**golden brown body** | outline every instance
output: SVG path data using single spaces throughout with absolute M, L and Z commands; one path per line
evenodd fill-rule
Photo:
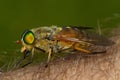
M 22 46 L 21 52 L 27 53 L 26 51 L 32 52 L 32 55 L 34 55 L 35 50 L 39 50 L 44 52 L 47 53 L 48 53 L 48 62 L 50 61 L 51 55 L 52 54 L 58 53 L 58 52 L 71 49 L 74 50 L 84 53 L 93 53 L 92 48 L 95 46 L 108 46 L 110 42 L 111 45 L 111 41 L 110 41 L 103 37 L 95 33 L 92 34 L 92 33 L 88 31 L 92 28 L 86 27 L 62 27 L 52 26 L 50 27 L 41 27 L 29 30 L 24 33 L 21 40 L 22 42 L 23 48 Z

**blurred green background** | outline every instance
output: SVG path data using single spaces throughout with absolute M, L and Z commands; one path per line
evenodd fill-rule
M 86 26 L 92 26 L 96 28 L 99 26 L 101 26 L 103 33 L 109 32 L 120 24 L 120 0 L 0 0 L 0 43 L 0 67 L 8 63 L 19 56 L 20 54 L 19 50 L 21 46 L 16 44 L 15 41 L 21 38 L 21 34 L 27 29 L 36 28 L 34 27 L 44 26 L 56 25 L 60 26 L 69 25 L 81 26 L 79 25 Z

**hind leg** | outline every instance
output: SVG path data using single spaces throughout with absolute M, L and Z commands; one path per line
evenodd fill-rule
M 80 44 L 78 43 L 77 42 L 74 46 L 74 49 L 78 51 L 80 51 L 86 53 L 93 53 L 91 51 L 83 49 L 84 48 L 80 48 Z

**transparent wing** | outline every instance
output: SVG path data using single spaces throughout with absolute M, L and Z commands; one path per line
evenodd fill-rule
M 95 45 L 105 46 L 109 46 L 114 44 L 114 42 L 105 37 L 94 32 L 89 31 L 85 31 L 84 34 L 85 37 L 82 39 L 83 41 L 91 43 Z
M 91 44 L 103 46 L 108 46 L 113 44 L 115 43 L 110 40 L 94 32 L 88 30 L 93 29 L 91 28 L 90 28 L 86 27 L 88 28 L 80 27 L 69 27 L 71 28 L 64 27 L 60 32 L 55 35 L 54 34 L 54 39 L 66 41 L 77 42 L 91 43 Z

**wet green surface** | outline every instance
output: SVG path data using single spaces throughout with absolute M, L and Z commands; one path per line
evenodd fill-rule
M 78 25 L 87 26 L 92 26 L 96 28 L 98 27 L 98 21 L 104 33 L 110 32 L 112 28 L 119 26 L 120 22 L 120 4 L 119 6 L 120 1 L 118 0 L 75 0 L 19 0 L 21 1 L 15 0 L 1 0 L 0 3 L 0 64 L 1 66 L 7 63 L 11 60 L 16 57 L 16 58 L 19 57 L 20 53 L 19 51 L 20 47 L 20 45 L 18 45 L 14 42 L 19 39 L 20 39 L 21 35 L 24 31 L 24 30 L 34 28 L 39 26 L 58 25 L 62 25 L 60 26 L 67 25 L 75 25 L 80 26 Z

